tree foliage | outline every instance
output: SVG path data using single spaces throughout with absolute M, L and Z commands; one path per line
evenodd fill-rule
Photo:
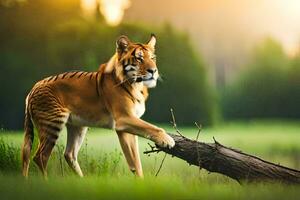
M 151 121 L 168 123 L 170 118 L 170 110 L 171 106 L 176 112 L 180 123 L 189 123 L 196 121 L 206 124 L 211 124 L 213 119 L 214 102 L 212 92 L 207 82 L 205 69 L 201 57 L 196 54 L 191 43 L 186 35 L 175 30 L 168 25 L 160 27 L 150 27 L 143 24 L 123 24 L 114 28 L 106 26 L 102 19 L 88 20 L 80 16 L 79 1 L 63 1 L 57 4 L 52 3 L 52 0 L 37 0 L 10 7 L 0 7 L 0 55 L 1 83 L 0 88 L 1 92 L 0 107 L 0 126 L 7 128 L 21 128 L 23 123 L 25 97 L 36 81 L 51 75 L 71 70 L 82 70 L 93 71 L 97 70 L 100 64 L 108 61 L 115 51 L 115 39 L 122 34 L 127 34 L 132 41 L 146 42 L 152 32 L 158 36 L 157 51 L 158 66 L 164 80 L 155 89 L 150 91 L 150 97 L 145 118 Z
M 231 85 L 226 88 L 222 98 L 222 108 L 225 119 L 250 118 L 300 118 L 300 66 L 299 57 L 291 59 L 284 53 L 283 49 L 279 43 L 272 39 L 268 38 L 254 49 L 252 58 L 245 70 Z

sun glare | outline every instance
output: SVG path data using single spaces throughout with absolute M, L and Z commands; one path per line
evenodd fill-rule
M 104 16 L 107 23 L 112 26 L 116 26 L 116 25 L 120 24 L 121 21 L 124 15 L 124 13 L 125 9 L 129 8 L 130 4 L 130 1 L 128 0 L 100 0 L 100 10 L 103 15 Z
M 130 1 L 128 0 L 81 0 L 81 7 L 85 15 L 89 16 L 93 16 L 95 13 L 97 9 L 97 4 L 99 4 L 101 14 L 103 15 L 108 25 L 115 26 L 121 23 L 122 20 L 124 15 L 124 11 L 130 6 Z
M 269 0 L 276 5 L 275 9 L 276 8 L 280 14 L 280 19 L 282 19 L 281 23 L 278 19 L 280 26 L 280 29 L 275 30 L 273 33 L 274 36 L 280 39 L 288 55 L 293 56 L 297 55 L 299 52 L 299 36 L 300 28 L 299 24 L 300 14 L 300 1 L 298 0 L 275 0 L 273 1 Z
M 95 12 L 97 8 L 97 0 L 81 0 L 81 7 L 84 13 L 84 14 L 89 15 L 94 15 Z

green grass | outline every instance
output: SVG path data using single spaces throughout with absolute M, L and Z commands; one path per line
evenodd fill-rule
M 145 176 L 144 180 L 137 179 L 130 173 L 121 152 L 116 134 L 112 131 L 101 129 L 90 129 L 79 155 L 79 161 L 86 177 L 81 179 L 73 175 L 66 164 L 62 155 L 67 134 L 63 131 L 48 165 L 49 181 L 43 180 L 35 165 L 31 163 L 29 180 L 24 180 L 20 174 L 20 167 L 19 150 L 24 136 L 21 131 L 14 132 L 6 131 L 0 132 L 0 189 L 1 199 L 101 199 L 113 198 L 128 199 L 198 199 L 202 198 L 209 199 L 298 199 L 300 192 L 300 186 L 292 186 L 276 184 L 252 184 L 240 185 L 235 181 L 218 174 L 208 174 L 208 172 L 189 165 L 181 160 L 168 155 L 158 177 L 154 177 L 164 153 L 154 154 L 149 157 L 141 153 L 148 148 L 149 141 L 141 138 L 139 142 Z M 224 145 L 230 146 L 258 156 L 270 161 L 298 169 L 300 169 L 300 122 L 274 121 L 261 121 L 259 122 L 236 122 L 212 128 L 204 128 L 199 137 L 201 141 L 213 142 L 212 137 Z M 186 127 L 179 130 L 187 137 L 195 138 L 198 130 L 192 127 Z M 170 132 L 175 132 L 170 126 L 162 126 Z
M 1 195 L 1 199 L 73 199 L 159 199 L 259 199 L 298 199 L 300 186 L 285 186 L 273 184 L 264 185 L 262 184 L 241 186 L 233 183 L 210 183 L 203 180 L 192 181 L 186 182 L 173 177 L 162 177 L 156 178 L 147 176 L 145 180 L 138 180 L 134 178 L 124 177 L 115 178 L 105 177 L 89 177 L 82 179 L 72 177 L 64 178 L 50 178 L 46 183 L 44 180 L 36 178 L 26 181 L 18 177 L 5 177 L 5 184 L 2 183 L 0 189 Z

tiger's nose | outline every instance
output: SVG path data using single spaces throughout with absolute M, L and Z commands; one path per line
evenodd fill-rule
M 158 70 L 156 69 L 147 69 L 147 73 L 148 72 L 152 74 L 153 74 Z

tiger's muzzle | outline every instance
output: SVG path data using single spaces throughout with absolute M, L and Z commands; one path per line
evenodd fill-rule
M 129 65 L 128 65 L 124 67 L 124 72 L 128 79 L 131 83 L 138 82 L 136 83 L 142 82 L 146 87 L 151 88 L 155 87 L 156 85 L 157 80 L 159 76 L 158 73 L 157 68 L 154 68 L 148 69 L 143 73 L 139 72 L 139 66 Z M 142 74 L 144 75 L 139 75 Z
M 152 88 L 156 86 L 158 77 L 159 77 L 158 73 L 157 68 L 146 69 L 146 74 L 143 76 L 142 80 L 144 85 L 149 88 Z

